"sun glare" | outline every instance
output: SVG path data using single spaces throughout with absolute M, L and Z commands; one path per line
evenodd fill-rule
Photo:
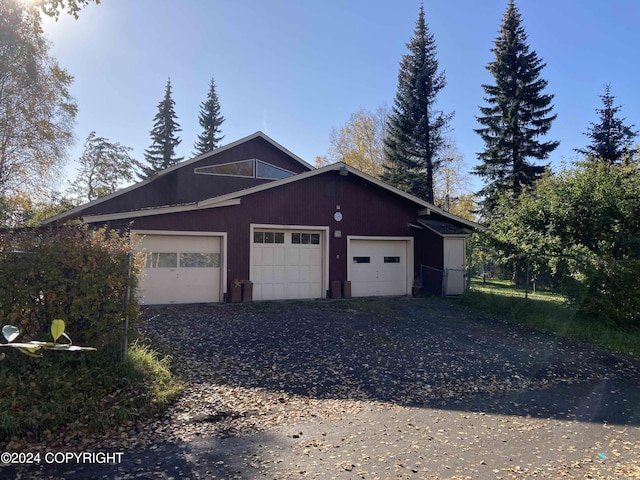
M 13 0 L 17 3 L 24 4 L 22 5 L 29 6 L 35 6 L 40 4 L 41 2 L 41 0 Z

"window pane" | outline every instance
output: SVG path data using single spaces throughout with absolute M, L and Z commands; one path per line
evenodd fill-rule
M 242 161 L 218 165 L 214 165 L 196 168 L 194 171 L 198 174 L 227 175 L 254 178 L 254 160 L 245 160 Z
M 145 268 L 154 268 L 154 267 L 157 263 L 157 253 L 155 254 L 150 252 L 145 254 Z
M 400 257 L 384 257 L 384 263 L 400 263 Z
M 300 244 L 301 242 L 301 234 L 299 233 L 292 233 L 292 244 Z
M 177 253 L 164 253 L 150 252 L 146 254 L 145 268 L 177 268 Z
M 261 161 L 257 161 L 256 166 L 256 177 L 266 179 L 279 179 L 286 178 L 292 176 L 292 173 Z
M 284 232 L 276 232 L 275 235 L 275 242 L 273 243 L 284 244 Z
M 254 232 L 254 243 L 264 243 L 264 232 Z
M 220 253 L 180 253 L 180 268 L 216 268 L 220 266 Z
M 353 263 L 370 263 L 370 257 L 353 257 Z
M 302 235 L 302 239 L 301 243 L 304 244 L 310 244 L 311 242 L 310 238 L 310 234 L 306 233 L 303 233 Z
M 274 232 L 265 232 L 264 235 L 264 243 L 274 243 Z
M 311 234 L 311 244 L 319 244 L 320 242 L 320 235 L 318 234 Z

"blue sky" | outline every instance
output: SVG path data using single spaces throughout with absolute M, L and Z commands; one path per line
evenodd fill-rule
M 330 127 L 341 127 L 360 107 L 373 111 L 379 106 L 394 104 L 399 63 L 414 29 L 420 6 L 419 0 L 102 0 L 102 4 L 85 7 L 78 20 L 63 15 L 58 22 L 46 19 L 45 33 L 52 43 L 52 53 L 75 78 L 72 92 L 80 108 L 75 127 L 76 143 L 66 172 L 73 177 L 73 160 L 81 154 L 84 141 L 91 131 L 132 148 L 134 156 L 141 161 L 150 141 L 149 133 L 169 76 L 172 82 L 182 141 L 177 154 L 190 158 L 199 128 L 197 119 L 200 103 L 205 99 L 210 79 L 214 77 L 225 121 L 222 127 L 225 144 L 260 130 L 309 163 L 328 152 Z M 575 157 L 573 149 L 589 142 L 583 134 L 591 121 L 595 121 L 604 84 L 609 83 L 627 122 L 640 127 L 640 96 L 638 92 L 640 45 L 637 25 L 640 3 L 636 0 L 518 0 L 530 45 L 547 64 L 541 76 L 549 81 L 547 93 L 554 94 L 556 120 L 547 138 L 562 141 L 550 160 L 555 165 Z M 493 81 L 485 67 L 493 58 L 492 49 L 508 0 L 424 0 L 426 20 L 437 41 L 440 67 L 446 71 L 447 83 L 437 101 L 443 111 L 455 111 L 452 135 L 470 170 L 477 163 L 476 155 L 484 146 L 474 130 L 483 95 L 481 84 Z M 474 175 L 472 187 L 480 187 Z

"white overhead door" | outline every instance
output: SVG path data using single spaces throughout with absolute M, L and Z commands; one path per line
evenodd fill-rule
M 349 279 L 351 283 L 351 292 L 353 297 L 368 296 L 378 296 L 401 295 L 407 294 L 407 288 L 410 251 L 410 243 L 406 240 L 389 240 L 349 239 Z
M 145 263 L 139 284 L 139 298 L 141 304 L 203 303 L 220 301 L 221 269 L 221 237 L 217 236 L 154 234 L 142 235 L 138 248 L 145 254 Z
M 252 260 L 250 277 L 253 284 L 253 299 L 258 300 L 281 299 L 295 299 L 318 298 L 322 297 L 322 232 L 316 231 L 257 230 L 253 232 L 252 247 Z

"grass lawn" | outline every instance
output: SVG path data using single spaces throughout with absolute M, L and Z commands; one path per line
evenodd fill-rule
M 137 421 L 147 418 L 164 409 L 180 392 L 182 387 L 169 369 L 168 358 L 160 356 L 148 346 L 135 343 L 130 347 L 128 360 L 124 362 L 98 356 L 91 352 L 47 352 L 43 358 L 21 358 L 20 352 L 10 352 L 0 365 L 0 383 L 2 390 L 0 397 L 0 450 L 19 450 L 24 444 L 46 443 L 64 438 L 76 439 L 89 438 L 95 435 L 114 431 L 121 427 L 134 428 Z
M 640 329 L 626 330 L 605 319 L 597 321 L 584 318 L 573 308 L 567 305 L 564 297 L 558 294 L 546 292 L 529 293 L 526 299 L 524 289 L 516 288 L 508 281 L 491 279 L 484 284 L 480 278 L 472 278 L 471 289 L 462 296 L 462 303 L 467 307 L 504 318 L 510 322 L 553 333 L 564 337 L 582 340 L 615 352 L 626 353 L 640 359 Z

